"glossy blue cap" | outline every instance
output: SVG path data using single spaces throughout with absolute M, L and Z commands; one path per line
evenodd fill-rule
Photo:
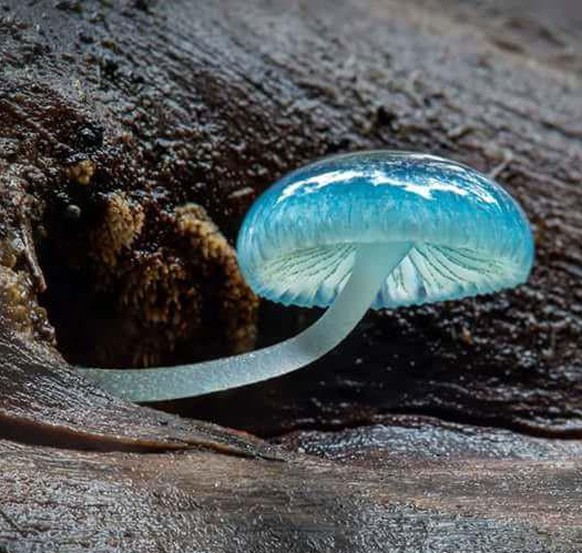
M 304 306 L 326 306 L 332 303 L 351 273 L 357 245 L 361 243 L 413 243 L 410 252 L 387 278 L 372 306 L 378 308 L 429 303 L 488 293 L 515 286 L 527 280 L 533 263 L 534 245 L 528 221 L 517 202 L 499 185 L 484 175 L 464 165 L 431 155 L 388 151 L 374 151 L 336 156 L 321 160 L 288 174 L 261 195 L 248 212 L 239 234 L 237 246 L 239 264 L 245 278 L 256 293 L 273 301 Z

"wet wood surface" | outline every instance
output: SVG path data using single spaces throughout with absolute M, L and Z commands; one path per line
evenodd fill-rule
M 582 548 L 582 126 L 582 10 L 573 2 L 434 2 L 430 0 L 296 3 L 254 1 L 242 8 L 238 2 L 0 2 L 0 495 L 0 551 L 435 551 L 579 552 Z M 244 212 L 257 194 L 281 174 L 315 157 L 336 152 L 379 147 L 429 151 L 457 159 L 494 175 L 521 201 L 534 227 L 538 257 L 530 283 L 518 290 L 449 304 L 370 314 L 345 344 L 315 365 L 273 382 L 193 400 L 158 406 L 183 417 L 113 399 L 73 373 L 68 362 L 114 366 L 181 362 L 229 354 L 282 339 L 305 326 L 316 314 L 263 303 L 259 310 L 233 265 L 232 243 Z

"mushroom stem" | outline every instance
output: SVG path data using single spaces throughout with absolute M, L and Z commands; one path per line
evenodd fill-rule
M 255 383 L 289 373 L 311 363 L 331 350 L 342 341 L 364 316 L 388 275 L 393 271 L 412 248 L 410 243 L 357 244 L 355 260 L 352 272 L 345 286 L 329 309 L 312 325 L 294 337 L 273 346 L 236 356 L 181 366 L 141 369 L 108 369 L 78 368 L 80 373 L 96 381 L 104 388 L 113 394 L 137 402 L 147 402 L 192 397 Z

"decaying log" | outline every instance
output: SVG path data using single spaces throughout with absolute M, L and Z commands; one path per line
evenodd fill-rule
M 265 444 L 247 435 L 227 430 L 209 423 L 191 422 L 121 401 L 103 392 L 71 371 L 63 371 L 64 361 L 45 347 L 40 347 L 23 340 L 18 335 L 0 330 L 0 347 L 3 354 L 0 376 L 0 425 L 2 437 L 25 443 L 73 448 L 151 452 L 182 450 L 195 446 L 236 455 L 261 456 L 277 459 L 280 455 Z
M 461 426 L 442 428 L 433 421 L 392 421 L 392 427 L 372 427 L 366 431 L 302 437 L 299 442 L 310 452 L 320 447 L 340 463 L 302 456 L 281 462 L 191 452 L 179 454 L 96 453 L 37 448 L 6 442 L 0 443 L 1 492 L 3 496 L 0 538 L 26 547 L 13 546 L 9 551 L 204 551 L 301 552 L 310 551 L 405 552 L 436 551 L 576 553 L 582 544 L 582 519 L 579 506 L 581 444 L 549 442 L 533 438 L 521 438 L 505 431 L 479 430 Z
M 582 125 L 582 8 L 565 0 L 543 3 L 491 0 L 470 5 L 451 0 L 308 2 L 240 2 L 71 1 L 24 3 L 12 0 L 0 4 L 0 469 L 0 546 L 12 551 L 436 551 L 581 551 L 580 484 L 582 465 Z M 278 440 L 286 447 L 269 445 L 242 433 L 124 403 L 105 394 L 73 373 L 68 362 L 112 366 L 167 364 L 235 353 L 288 336 L 317 314 L 264 304 L 260 308 L 237 271 L 232 244 L 242 216 L 256 195 L 283 173 L 319 155 L 377 147 L 432 151 L 489 171 L 521 201 L 534 226 L 538 255 L 531 282 L 515 291 L 443 305 L 371 314 L 349 341 L 314 366 L 274 382 L 160 407 Z M 391 417 L 393 412 L 438 418 Z

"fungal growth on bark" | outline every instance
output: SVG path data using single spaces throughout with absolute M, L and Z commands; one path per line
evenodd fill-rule
M 514 287 L 526 281 L 533 263 L 534 247 L 528 220 L 515 200 L 496 183 L 468 167 L 433 155 L 386 151 L 377 151 L 336 156 L 318 161 L 289 174 L 265 192 L 248 212 L 238 236 L 238 260 L 245 278 L 257 295 L 286 304 L 328 307 L 327 312 L 309 328 L 280 344 L 234 357 L 177 367 L 134 370 L 79 369 L 111 392 L 135 401 L 152 401 L 194 396 L 249 384 L 282 375 L 309 364 L 335 347 L 357 324 L 369 308 L 391 308 L 464 298 Z
M 221 350 L 234 354 L 252 349 L 255 345 L 257 298 L 243 279 L 238 268 L 235 251 L 201 205 L 189 203 L 177 207 L 166 205 L 120 190 L 92 195 L 96 198 L 82 204 L 80 220 L 73 221 L 53 215 L 48 217 L 49 238 L 43 242 L 42 260 L 51 285 L 45 299 L 51 319 L 57 325 L 57 340 L 64 355 L 73 363 L 103 366 L 149 366 L 167 363 L 169 359 L 187 359 L 211 357 Z M 68 297 L 65 306 L 58 302 L 58 297 Z M 64 210 L 59 206 L 51 210 Z

